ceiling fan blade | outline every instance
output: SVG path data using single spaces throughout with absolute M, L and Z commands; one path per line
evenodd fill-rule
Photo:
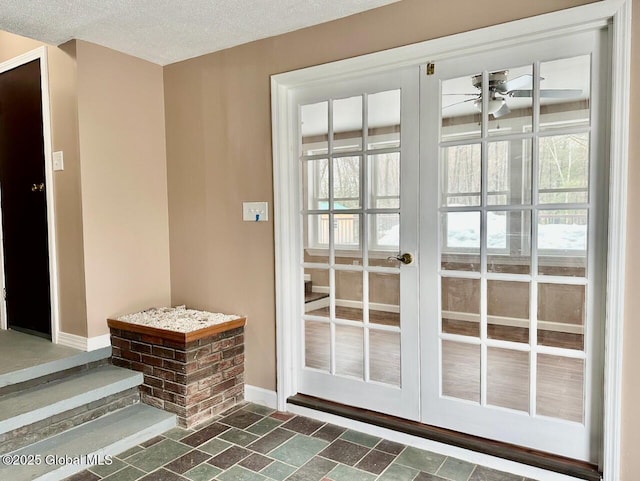
M 540 89 L 540 96 L 544 98 L 577 98 L 582 97 L 583 91 L 579 89 Z M 515 98 L 532 97 L 532 90 L 515 90 L 508 92 L 508 95 Z
M 541 97 L 550 98 L 579 98 L 583 95 L 583 91 L 580 89 L 541 89 L 540 94 Z
M 444 107 L 443 106 L 443 110 L 454 106 L 459 105 L 477 100 L 477 95 L 476 93 L 476 98 L 469 99 L 453 103 Z
M 496 91 L 503 93 L 509 93 L 513 91 L 525 89 L 531 89 L 533 85 L 533 76 L 529 74 L 525 74 L 510 80 L 504 83 L 497 86 Z
M 505 102 L 500 109 L 495 112 L 492 114 L 495 119 L 502 117 L 510 113 L 511 111 L 507 104 Z

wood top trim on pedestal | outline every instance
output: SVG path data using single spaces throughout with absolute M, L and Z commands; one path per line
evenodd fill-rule
M 109 328 L 117 329 L 142 334 L 153 336 L 166 340 L 186 343 L 190 342 L 245 326 L 246 322 L 246 318 L 242 317 L 237 319 L 214 325 L 201 329 L 189 332 L 180 332 L 163 329 L 112 319 L 107 319 L 107 323 Z

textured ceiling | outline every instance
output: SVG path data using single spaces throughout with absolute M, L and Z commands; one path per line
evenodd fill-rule
M 394 2 L 399 0 L 0 0 L 0 29 L 55 45 L 74 39 L 85 40 L 163 65 L 241 44 L 336 19 Z

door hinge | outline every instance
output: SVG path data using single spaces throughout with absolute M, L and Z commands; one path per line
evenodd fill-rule
M 427 76 L 434 75 L 435 71 L 435 63 L 431 62 L 428 62 L 426 66 L 426 74 Z

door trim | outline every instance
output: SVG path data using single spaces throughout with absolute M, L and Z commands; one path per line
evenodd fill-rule
M 0 74 L 4 72 L 35 60 L 40 60 L 41 89 L 42 93 L 42 110 L 45 175 L 45 190 L 47 207 L 49 274 L 51 305 L 51 340 L 53 344 L 58 344 L 59 322 L 59 295 L 56 236 L 56 224 L 54 202 L 54 185 L 52 159 L 51 117 L 48 73 L 47 50 L 46 45 L 33 50 L 0 64 Z M 0 328 L 6 330 L 7 325 L 6 302 L 3 295 L 0 299 Z M 3 263 L 4 255 L 2 242 L 0 242 L 0 284 L 0 288 L 4 290 L 5 284 L 4 267 Z M 0 241 L 2 237 L 2 228 L 0 223 Z
M 293 89 L 328 79 L 341 80 L 405 66 L 418 64 L 549 37 L 597 28 L 609 25 L 611 38 L 610 51 L 612 66 L 612 79 L 609 92 L 610 110 L 609 152 L 610 158 L 606 320 L 604 367 L 605 378 L 603 419 L 602 464 L 604 481 L 616 481 L 620 474 L 620 454 L 622 363 L 622 343 L 624 311 L 625 250 L 627 196 L 627 184 L 631 37 L 631 0 L 605 0 L 596 3 L 441 38 L 349 59 L 271 76 L 272 133 L 274 174 L 274 212 L 275 226 L 277 379 L 278 409 L 286 410 L 286 399 L 297 392 L 295 359 L 298 348 L 294 329 L 297 295 L 302 283 L 298 281 L 297 265 L 290 253 L 297 250 L 297 237 L 294 229 L 296 213 L 288 207 L 294 204 L 298 180 L 290 166 L 291 159 L 296 157 L 296 127 L 293 123 L 295 108 L 292 98 Z

